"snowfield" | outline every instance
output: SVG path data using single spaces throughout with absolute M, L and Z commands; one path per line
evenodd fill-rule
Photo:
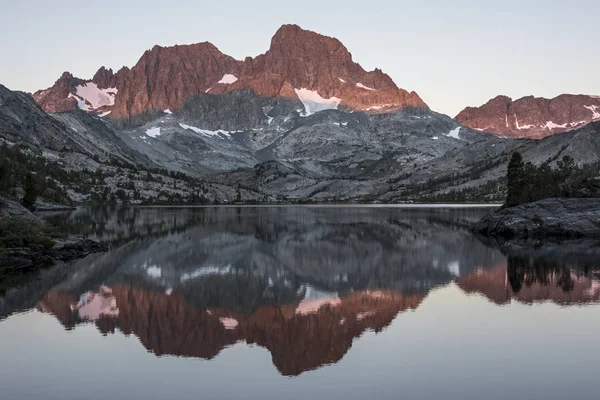
M 222 78 L 218 83 L 221 84 L 227 84 L 227 85 L 235 83 L 238 79 L 237 77 L 231 74 L 225 74 Z
M 311 115 L 320 111 L 331 109 L 337 109 L 341 102 L 341 98 L 334 97 L 327 99 L 322 97 L 315 91 L 310 90 L 308 89 L 303 88 L 299 89 L 295 89 L 296 94 L 300 100 L 303 104 L 305 109 L 305 115 L 307 116 Z
M 117 88 L 111 88 L 101 89 L 94 83 L 90 82 L 76 87 L 76 95 L 69 94 L 68 98 L 74 98 L 77 100 L 79 108 L 86 111 L 93 111 L 104 106 L 113 106 L 115 102 L 115 97 L 118 92 Z

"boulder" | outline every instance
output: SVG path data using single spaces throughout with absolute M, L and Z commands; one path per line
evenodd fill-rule
M 552 198 L 500 210 L 481 219 L 472 229 L 476 233 L 485 236 L 505 239 L 522 238 L 581 238 L 586 237 L 593 238 L 600 237 L 600 198 L 577 199 Z
M 15 201 L 0 197 L 0 217 L 17 217 L 22 218 L 28 220 L 37 220 L 38 218 L 32 213 L 27 209 L 17 202 Z

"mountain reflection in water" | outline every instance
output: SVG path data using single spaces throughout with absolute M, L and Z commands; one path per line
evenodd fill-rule
M 464 228 L 465 222 L 478 219 L 487 210 L 429 210 L 294 208 L 217 208 L 186 210 L 184 218 L 177 210 L 162 209 L 130 211 L 136 213 L 143 212 L 152 229 L 127 224 L 122 231 L 106 222 L 96 224 L 98 231 L 92 231 L 84 224 L 88 234 L 113 240 L 114 248 L 109 252 L 72 263 L 54 271 L 45 271 L 37 283 L 8 290 L 1 303 L 3 316 L 35 306 L 40 312 L 53 314 L 68 331 L 81 324 L 94 323 L 101 334 L 110 335 L 117 331 L 138 337 L 145 348 L 157 356 L 168 355 L 212 359 L 229 346 L 240 342 L 264 347 L 271 353 L 273 364 L 282 375 L 295 376 L 340 361 L 364 331 L 382 332 L 402 313 L 416 311 L 433 289 L 456 283 L 464 294 L 480 294 L 494 304 L 552 302 L 567 306 L 598 302 L 600 298 L 599 266 L 558 264 L 544 261 L 502 256 L 500 252 L 482 244 Z

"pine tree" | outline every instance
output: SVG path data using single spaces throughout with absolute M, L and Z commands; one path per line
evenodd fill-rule
M 7 175 L 6 168 L 4 165 L 0 165 L 0 190 L 4 189 L 5 187 L 5 179 Z
M 507 191 L 508 193 L 505 206 L 509 207 L 517 205 L 522 202 L 525 183 L 525 175 L 523 158 L 519 152 L 514 152 L 509 163 L 507 173 Z
M 237 189 L 236 202 L 241 202 L 242 200 L 241 191 L 241 187 L 238 183 Z
M 24 186 L 25 193 L 22 201 L 22 205 L 31 211 L 35 211 L 35 205 L 37 197 L 37 190 L 35 182 L 33 177 L 31 174 L 27 174 L 25 179 Z

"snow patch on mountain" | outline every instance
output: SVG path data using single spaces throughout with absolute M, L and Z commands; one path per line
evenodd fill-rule
M 77 102 L 77 107 L 82 110 L 87 111 L 92 111 L 92 108 L 86 104 L 86 101 L 78 96 L 74 95 L 70 93 L 68 96 L 68 98 L 74 98 Z
M 85 102 L 86 106 L 84 109 L 77 101 L 79 108 L 87 111 L 91 111 L 99 108 L 103 106 L 113 106 L 115 101 L 115 96 L 118 92 L 118 88 L 112 88 L 100 89 L 95 83 L 91 82 L 76 87 L 76 96 Z
M 542 128 L 546 128 L 550 130 L 555 129 L 563 129 L 567 128 L 567 124 L 566 123 L 561 125 L 559 125 L 555 123 L 552 121 L 547 121 L 545 125 L 542 125 Z
M 347 81 L 341 78 L 338 78 L 340 82 L 345 83 L 347 83 Z
M 460 126 L 450 131 L 446 136 L 451 137 L 456 139 L 460 139 L 460 138 L 459 134 L 462 127 Z
M 525 130 L 529 129 L 534 128 L 534 125 L 522 125 L 524 126 L 519 125 L 519 123 L 518 118 L 516 114 L 514 114 L 515 119 L 516 129 L 521 130 Z
M 146 135 L 152 138 L 155 138 L 161 135 L 161 128 L 159 127 L 153 127 L 147 130 L 146 131 Z
M 299 99 L 303 103 L 305 110 L 305 115 L 308 116 L 318 112 L 330 109 L 337 109 L 341 101 L 341 98 L 334 97 L 327 99 L 322 97 L 315 91 L 310 90 L 305 88 L 295 89 L 295 92 Z
M 228 138 L 232 138 L 229 132 L 221 130 L 216 131 L 212 131 L 204 129 L 199 128 L 185 124 L 181 123 L 179 123 L 180 127 L 184 129 L 193 131 L 193 132 L 207 136 L 216 137 L 220 137 L 224 136 Z
M 231 74 L 225 74 L 222 78 L 218 83 L 221 84 L 231 84 L 235 83 L 238 79 L 237 77 Z
M 590 110 L 593 114 L 592 118 L 595 120 L 598 119 L 600 119 L 600 113 L 598 109 L 598 106 L 594 105 L 590 105 L 592 106 L 583 106 L 587 109 Z
M 169 109 L 165 109 L 164 112 L 166 114 L 171 115 L 172 113 L 173 112 Z
M 99 117 L 105 117 L 109 115 L 110 113 L 111 115 L 111 111 L 108 111 L 98 114 Z
M 365 111 L 378 110 L 386 109 L 398 106 L 395 104 L 382 104 L 384 105 L 373 106 L 366 109 Z
M 365 84 L 360 83 L 356 83 L 356 86 L 362 89 L 368 90 L 371 91 L 375 91 L 376 89 L 363 85 Z

